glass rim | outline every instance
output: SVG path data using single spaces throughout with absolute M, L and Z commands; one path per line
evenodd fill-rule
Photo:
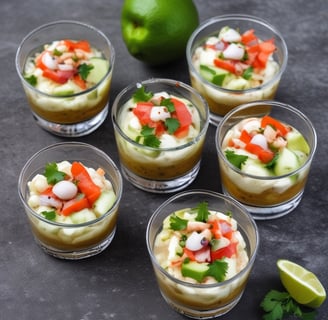
M 27 35 L 24 36 L 20 43 L 16 52 L 15 59 L 15 64 L 16 70 L 22 82 L 31 90 L 36 92 L 41 95 L 51 98 L 56 99 L 64 99 L 76 97 L 89 93 L 99 87 L 105 80 L 110 74 L 113 70 L 116 55 L 114 47 L 108 37 L 100 30 L 92 25 L 83 22 L 72 20 L 56 20 L 39 26 L 30 31 Z M 61 24 L 68 24 L 80 26 L 93 31 L 103 38 L 107 44 L 110 51 L 110 58 L 108 59 L 110 63 L 108 70 L 102 79 L 97 83 L 93 86 L 87 89 L 77 93 L 65 95 L 55 95 L 44 92 L 38 89 L 33 86 L 24 78 L 23 73 L 24 69 L 20 65 L 19 60 L 23 45 L 36 33 L 41 31 L 49 27 L 55 26 Z M 25 66 L 26 61 L 25 59 L 24 64 Z M 55 41 L 55 39 L 49 41 Z
M 192 189 L 183 191 L 176 194 L 165 201 L 157 208 L 151 216 L 148 222 L 146 230 L 146 241 L 147 249 L 151 259 L 152 263 L 155 264 L 159 271 L 167 277 L 172 281 L 176 283 L 184 286 L 203 289 L 212 288 L 222 287 L 228 285 L 244 275 L 251 268 L 255 261 L 260 241 L 259 235 L 259 231 L 256 223 L 253 217 L 243 205 L 234 199 L 230 197 L 220 193 L 214 191 L 202 189 Z M 247 217 L 254 231 L 255 235 L 255 247 L 248 257 L 249 259 L 246 266 L 239 272 L 235 275 L 229 279 L 221 282 L 206 284 L 196 283 L 192 283 L 185 281 L 179 279 L 168 273 L 158 262 L 153 253 L 153 243 L 150 243 L 150 228 L 152 223 L 157 216 L 164 207 L 168 204 L 177 199 L 186 196 L 193 194 L 205 194 L 203 195 L 218 197 L 224 200 L 229 202 L 239 209 L 245 217 Z M 239 225 L 238 220 L 237 223 Z
M 218 124 L 215 135 L 215 143 L 217 152 L 219 156 L 219 159 L 223 160 L 225 165 L 226 165 L 235 172 L 249 178 L 260 180 L 272 181 L 288 177 L 297 174 L 310 164 L 312 162 L 317 146 L 317 136 L 316 131 L 310 119 L 302 112 L 296 108 L 288 104 L 277 101 L 271 100 L 258 100 L 243 104 L 231 110 L 224 116 L 219 124 Z M 312 134 L 313 138 L 313 146 L 310 150 L 310 153 L 305 162 L 297 169 L 291 172 L 278 176 L 259 176 L 247 173 L 239 169 L 229 162 L 223 152 L 221 147 L 219 145 L 219 140 L 221 135 L 221 131 L 226 121 L 228 121 L 229 117 L 238 112 L 244 109 L 258 105 L 266 105 L 279 107 L 291 111 L 306 123 Z M 237 120 L 234 124 L 236 124 Z
M 193 75 L 195 75 L 198 79 L 205 83 L 213 89 L 222 91 L 228 94 L 234 94 L 251 93 L 260 90 L 264 89 L 279 80 L 287 67 L 288 55 L 288 48 L 283 36 L 277 28 L 266 20 L 255 16 L 243 14 L 227 14 L 209 18 L 203 22 L 194 30 L 189 39 L 187 43 L 186 50 L 186 56 L 189 68 L 191 69 Z M 195 47 L 193 43 L 198 34 L 212 24 L 216 22 L 224 21 L 234 19 L 244 21 L 251 21 L 258 24 L 262 25 L 270 30 L 278 37 L 282 44 L 282 51 L 284 58 L 282 63 L 279 67 L 279 71 L 268 81 L 256 87 L 245 89 L 230 89 L 221 87 L 210 82 L 201 76 L 194 66 L 192 61 L 192 57 Z
M 122 197 L 123 189 L 123 182 L 121 174 L 118 168 L 112 159 L 103 151 L 89 144 L 82 142 L 70 141 L 68 142 L 60 142 L 49 145 L 41 149 L 32 155 L 27 161 L 22 168 L 19 175 L 18 182 L 18 194 L 21 201 L 25 209 L 29 211 L 35 218 L 42 221 L 54 226 L 69 228 L 74 228 L 87 226 L 92 225 L 99 222 L 103 220 L 117 210 L 119 204 Z M 26 171 L 36 158 L 40 156 L 44 152 L 62 146 L 71 146 L 86 147 L 95 151 L 105 159 L 111 166 L 113 168 L 116 175 L 115 179 L 118 179 L 117 188 L 113 188 L 115 192 L 116 197 L 115 201 L 110 209 L 106 213 L 95 219 L 85 222 L 76 224 L 72 223 L 71 224 L 53 221 L 47 219 L 35 211 L 28 205 L 24 195 L 22 192 L 23 181 L 23 177 Z
M 138 148 L 142 148 L 146 150 L 163 152 L 168 151 L 175 151 L 180 150 L 193 145 L 199 141 L 202 137 L 206 135 L 207 129 L 209 125 L 209 110 L 207 102 L 196 90 L 187 84 L 177 80 L 162 78 L 151 78 L 142 81 L 138 81 L 124 88 L 116 97 L 112 105 L 111 112 L 111 116 L 114 127 L 123 138 L 128 142 L 134 146 Z M 161 83 L 179 88 L 182 88 L 188 91 L 197 97 L 205 106 L 204 110 L 205 112 L 205 118 L 201 121 L 203 125 L 200 131 L 197 136 L 190 141 L 181 145 L 177 146 L 173 148 L 159 148 L 146 146 L 139 143 L 133 140 L 124 133 L 117 122 L 117 117 L 116 112 L 119 104 L 119 100 L 129 91 L 133 89 L 134 87 L 138 88 L 139 85 L 144 85 L 151 84 L 154 83 Z

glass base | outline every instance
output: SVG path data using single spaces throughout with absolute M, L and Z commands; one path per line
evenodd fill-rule
M 111 234 L 100 243 L 93 247 L 86 248 L 81 250 L 63 250 L 57 249 L 47 245 L 46 245 L 38 240 L 40 239 L 35 238 L 36 241 L 39 246 L 48 254 L 54 257 L 59 259 L 72 260 L 78 260 L 88 258 L 96 255 L 100 253 L 106 249 L 112 241 L 115 235 L 116 229 L 115 227 Z
M 55 135 L 65 137 L 79 137 L 87 135 L 96 130 L 104 121 L 107 116 L 108 112 L 108 103 L 105 108 L 98 114 L 94 117 L 86 121 L 73 124 L 61 124 L 50 122 L 44 119 L 33 113 L 34 118 L 39 126 L 45 130 Z
M 209 118 L 209 123 L 215 126 L 217 126 L 222 120 L 224 116 L 222 116 L 215 114 L 211 112 L 210 111 Z
M 242 203 L 241 203 L 249 212 L 255 220 L 265 220 L 274 219 L 282 217 L 286 215 L 295 209 L 299 204 L 302 198 L 303 192 L 304 191 L 302 191 L 293 198 L 288 201 L 274 206 L 268 206 L 262 207 L 252 206 Z M 233 198 L 225 188 L 223 186 L 223 193 Z M 238 201 L 240 200 L 236 199 L 234 199 Z
M 227 304 L 215 309 L 205 310 L 197 310 L 189 308 L 185 306 L 180 305 L 174 302 L 170 299 L 168 298 L 161 292 L 162 295 L 167 304 L 174 310 L 179 313 L 182 314 L 187 317 L 193 319 L 212 319 L 226 314 L 230 311 L 237 305 L 241 298 L 243 294 L 243 292 L 241 292 L 239 296 L 237 296 L 234 300 Z
M 171 180 L 152 180 L 140 177 L 136 175 L 129 170 L 121 164 L 122 173 L 125 178 L 132 184 L 136 187 L 142 190 L 154 193 L 169 193 L 179 191 L 185 188 L 192 183 L 195 179 L 199 171 L 200 167 L 200 160 L 193 169 L 184 175 Z

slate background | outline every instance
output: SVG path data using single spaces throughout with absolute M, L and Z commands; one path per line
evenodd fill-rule
M 148 194 L 133 187 L 125 181 L 117 233 L 110 247 L 100 255 L 87 260 L 73 262 L 57 260 L 43 253 L 34 242 L 17 195 L 17 179 L 22 166 L 31 155 L 40 149 L 55 142 L 65 140 L 45 132 L 36 125 L 32 117 L 14 66 L 15 54 L 19 43 L 28 32 L 41 24 L 60 19 L 71 19 L 86 22 L 102 30 L 111 40 L 116 50 L 116 57 L 110 101 L 128 84 L 151 77 L 166 77 L 190 83 L 185 58 L 167 67 L 150 68 L 129 55 L 122 40 L 120 28 L 120 13 L 122 0 L 70 0 L 31 0 L 22 2 L 18 0 L 2 0 L 0 10 L 0 80 L 0 124 L 1 158 L 0 260 L 0 319 L 96 320 L 109 319 L 181 319 L 185 318 L 170 309 L 161 297 L 155 281 L 145 244 L 145 231 L 147 222 L 152 212 L 169 196 Z M 275 264 L 278 258 L 290 259 L 305 266 L 317 274 L 324 286 L 328 288 L 328 235 L 327 196 L 328 152 L 327 74 L 328 56 L 327 33 L 328 8 L 326 0 L 275 0 L 223 1 L 195 0 L 201 21 L 216 15 L 231 13 L 244 13 L 262 17 L 278 27 L 285 37 L 289 50 L 289 60 L 276 99 L 296 106 L 312 120 L 318 135 L 318 148 L 302 202 L 294 212 L 280 219 L 258 223 L 261 241 L 256 262 L 247 288 L 242 299 L 235 309 L 220 319 L 261 319 L 263 314 L 258 305 L 270 289 L 282 289 Z M 221 191 L 214 141 L 215 128 L 210 125 L 201 168 L 196 180 L 189 188 L 202 188 Z M 106 152 L 118 163 L 111 121 L 109 116 L 104 124 L 95 132 L 84 138 L 74 139 L 92 144 Z M 319 309 L 317 319 L 328 320 L 328 302 Z

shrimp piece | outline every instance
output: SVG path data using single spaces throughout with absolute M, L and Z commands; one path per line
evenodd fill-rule
M 268 143 L 271 143 L 276 139 L 277 133 L 278 132 L 271 127 L 273 126 L 267 125 L 264 130 L 263 134 L 265 137 Z
M 187 232 L 199 231 L 203 231 L 210 228 L 210 224 L 204 222 L 194 221 L 188 221 L 187 228 Z

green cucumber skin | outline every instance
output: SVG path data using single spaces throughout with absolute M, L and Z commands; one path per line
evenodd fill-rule
M 95 212 L 99 215 L 102 215 L 109 211 L 112 207 L 115 202 L 116 198 L 116 196 L 113 190 L 106 190 L 102 192 L 100 196 L 95 202 L 93 208 Z
M 181 272 L 184 277 L 189 277 L 194 279 L 199 282 L 201 282 L 203 280 L 207 273 L 209 269 L 208 264 L 204 263 L 199 263 L 195 261 L 190 261 L 182 264 Z

